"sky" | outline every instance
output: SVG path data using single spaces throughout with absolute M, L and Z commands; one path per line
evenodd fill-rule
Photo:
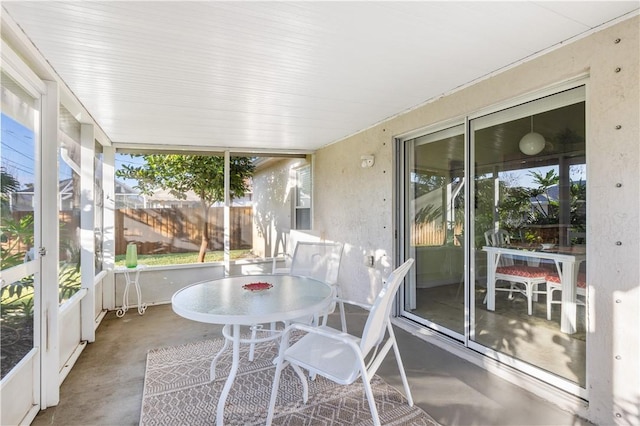
M 1 113 L 0 125 L 1 129 L 1 147 L 0 154 L 2 167 L 20 182 L 22 189 L 25 185 L 34 183 L 34 166 L 35 162 L 34 141 L 34 134 L 32 130 L 15 121 L 6 115 Z
M 36 155 L 34 141 L 34 134 L 33 130 L 25 126 L 3 113 L 0 117 L 1 137 L 1 147 L 0 151 L 1 165 L 5 170 L 20 182 L 20 190 L 34 183 L 35 177 L 35 159 Z M 63 161 L 59 161 L 58 168 L 59 177 L 61 181 L 72 177 L 72 169 Z

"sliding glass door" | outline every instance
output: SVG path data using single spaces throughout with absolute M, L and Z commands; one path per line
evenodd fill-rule
M 491 356 L 506 355 L 512 358 L 521 369 L 533 372 L 553 383 L 557 376 L 579 386 L 567 388 L 580 393 L 577 389 L 586 387 L 586 215 L 585 96 L 583 86 L 525 104 L 470 120 L 470 135 L 473 158 L 471 190 L 475 201 L 471 216 L 474 237 L 472 246 L 475 275 L 472 283 L 474 299 L 469 334 L 472 343 Z M 503 230 L 509 240 L 491 241 L 491 234 Z M 572 301 L 562 302 L 564 290 L 573 292 Z
M 530 102 L 467 118 L 466 124 L 432 130 L 400 140 L 402 180 L 399 187 L 402 194 L 403 254 L 416 260 L 415 271 L 404 286 L 402 315 L 422 325 L 457 339 L 473 349 L 580 396 L 586 396 L 587 380 L 585 371 L 587 328 L 588 279 L 586 275 L 587 185 L 585 107 L 585 87 L 578 86 Z
M 415 267 L 408 278 L 404 293 L 404 313 L 415 320 L 446 333 L 464 336 L 465 310 L 464 269 L 464 125 L 458 125 L 405 141 L 405 163 L 407 167 L 405 177 L 405 231 L 408 255 L 416 260 Z

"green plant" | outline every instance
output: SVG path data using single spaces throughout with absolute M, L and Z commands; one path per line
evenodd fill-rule
M 61 302 L 68 299 L 80 289 L 81 285 L 80 265 L 65 264 L 60 266 L 58 283 L 59 281 L 59 301 Z
M 9 203 L 9 199 L 11 196 L 11 194 L 19 190 L 20 186 L 19 180 L 7 171 L 5 167 L 0 167 L 0 209 L 4 215 L 6 212 L 10 212 Z
M 31 318 L 33 315 L 33 276 L 29 276 L 3 287 L 0 292 L 0 305 L 2 309 L 2 318 L 14 316 L 19 316 Z
M 2 248 L 0 252 L 0 259 L 1 269 L 5 270 L 23 263 L 27 252 L 20 247 L 31 247 L 33 244 L 33 215 L 29 214 L 17 220 L 10 217 L 3 217 L 0 228 L 2 235 Z M 30 276 L 4 286 L 0 291 L 0 305 L 2 309 L 2 317 L 17 315 L 21 315 L 29 317 L 33 316 L 33 276 Z
M 545 175 L 534 171 L 530 172 L 534 182 L 539 186 L 529 190 L 529 199 L 534 201 L 534 206 L 531 211 L 531 215 L 528 224 L 555 224 L 559 223 L 559 205 L 558 201 L 552 199 L 549 192 L 550 188 L 559 183 L 559 176 L 553 169 L 548 171 Z M 546 206 L 541 203 L 546 200 Z
M 560 223 L 560 201 L 551 197 L 551 189 L 559 184 L 559 177 L 556 171 L 552 169 L 545 173 L 541 173 L 533 171 L 529 173 L 536 187 L 530 188 L 518 186 L 506 186 L 501 183 L 500 190 L 500 200 L 498 211 L 501 227 L 509 231 L 511 235 L 521 234 L 523 240 L 529 242 L 539 242 L 543 240 L 558 237 L 556 229 L 554 236 L 544 235 L 542 229 L 533 230 L 526 227 L 533 225 L 556 225 Z M 586 199 L 586 186 L 583 181 L 571 182 L 569 203 L 570 215 L 570 225 L 577 230 L 584 230 L 586 222 L 586 212 L 583 204 Z
M 2 250 L 0 254 L 1 269 L 4 270 L 17 265 L 23 262 L 27 251 L 20 247 L 32 247 L 34 235 L 33 230 L 33 214 L 28 214 L 19 219 L 14 219 L 10 217 L 3 217 L 0 227 L 0 231 L 2 234 Z

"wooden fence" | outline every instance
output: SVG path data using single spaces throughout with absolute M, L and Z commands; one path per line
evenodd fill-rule
M 411 246 L 439 246 L 445 244 L 447 236 L 447 232 L 446 225 L 442 223 L 430 222 L 423 222 L 419 223 L 413 223 L 411 231 Z M 462 225 L 455 225 L 454 234 L 462 234 Z M 459 242 L 454 239 L 453 244 L 459 246 Z
M 201 241 L 203 218 L 203 210 L 198 207 L 178 207 L 174 208 L 122 209 L 116 211 L 115 224 L 115 245 L 116 255 L 125 254 L 127 243 L 134 242 L 138 245 L 138 254 L 153 254 L 187 252 L 198 251 Z M 252 248 L 252 207 L 230 207 L 230 249 L 236 249 Z M 209 250 L 222 250 L 224 241 L 224 207 L 216 207 L 209 210 Z

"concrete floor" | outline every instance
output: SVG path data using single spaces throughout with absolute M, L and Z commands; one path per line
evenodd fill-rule
M 221 336 L 221 327 L 186 320 L 173 313 L 170 305 L 150 306 L 142 317 L 133 308 L 122 318 L 116 318 L 114 312 L 109 312 L 97 330 L 96 342 L 87 346 L 62 385 L 59 405 L 40 411 L 32 425 L 135 425 L 139 424 L 147 350 L 178 345 L 203 339 L 217 338 Z M 396 328 L 396 334 L 415 403 L 444 425 L 588 425 L 589 423 L 518 387 L 509 383 L 468 362 Z M 377 373 L 397 389 L 402 389 L 395 361 L 390 354 Z M 361 330 L 367 315 L 363 312 L 355 311 L 348 314 L 349 331 Z M 339 318 L 334 314 L 330 319 L 330 325 L 338 326 Z
M 516 294 L 511 301 L 505 291 L 497 294 L 494 311 L 488 311 L 483 303 L 485 292 L 483 288 L 476 292 L 475 321 L 475 331 L 476 341 L 484 346 L 521 360 L 585 387 L 586 381 L 586 329 L 584 308 L 579 306 L 577 318 L 577 332 L 573 334 L 562 333 L 560 329 L 560 309 L 557 304 L 552 311 L 552 320 L 548 321 L 546 315 L 546 296 L 541 294 L 538 301 L 533 303 L 533 314 L 528 316 L 526 298 L 521 294 Z M 458 283 L 417 290 L 417 305 L 413 314 L 464 335 L 464 298 L 458 291 Z

